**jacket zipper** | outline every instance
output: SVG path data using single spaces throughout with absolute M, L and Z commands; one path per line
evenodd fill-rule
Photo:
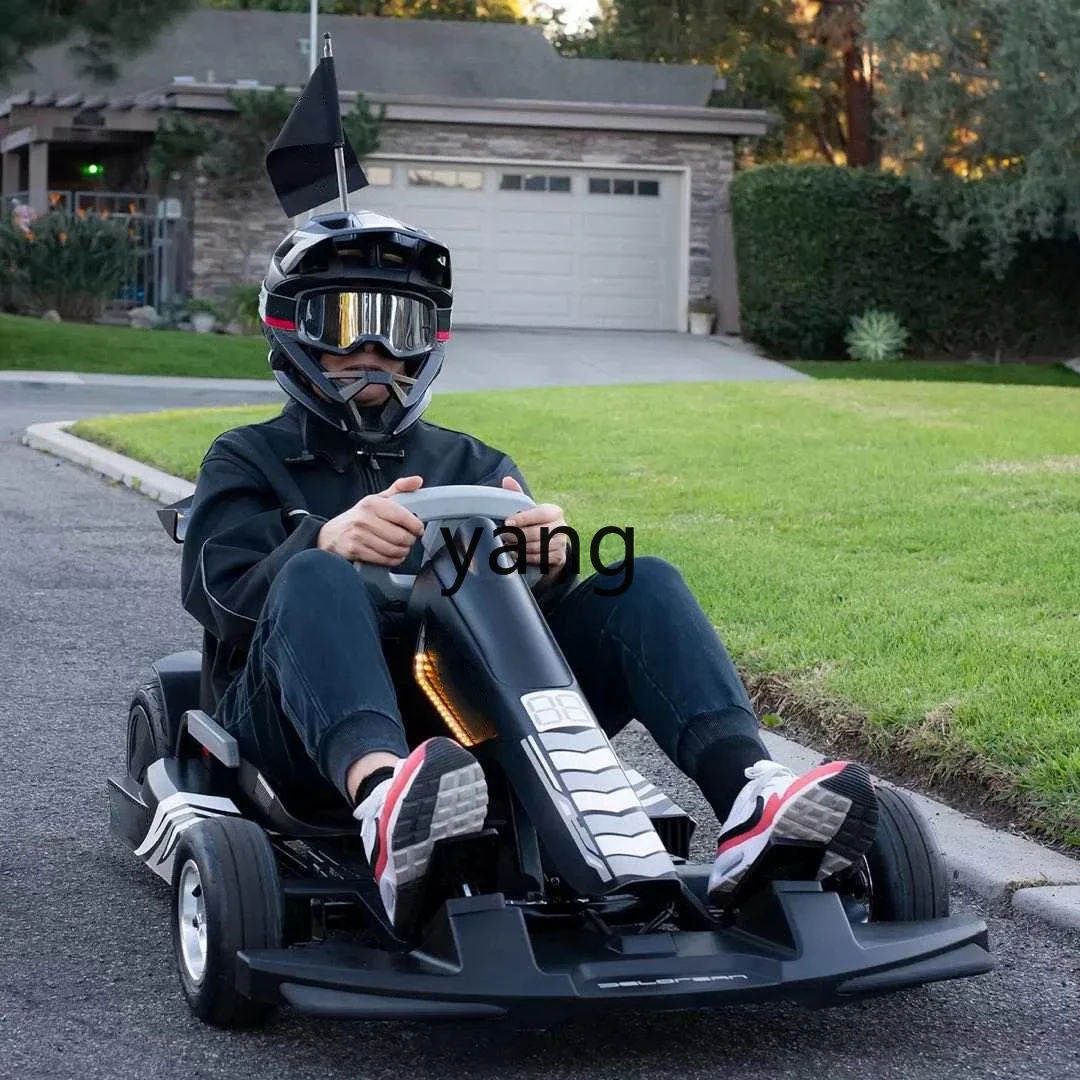
M 357 460 L 363 476 L 370 484 L 370 492 L 364 493 L 376 493 L 382 489 L 380 474 L 383 470 L 378 460 L 379 456 L 390 457 L 403 461 L 405 455 L 403 450 L 382 452 L 369 450 L 357 451 Z

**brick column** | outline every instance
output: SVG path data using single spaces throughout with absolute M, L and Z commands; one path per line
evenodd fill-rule
M 741 331 L 738 273 L 730 199 L 730 175 L 723 182 L 722 193 L 714 214 L 711 239 L 712 279 L 712 294 L 717 314 L 717 329 L 722 333 L 738 335 Z

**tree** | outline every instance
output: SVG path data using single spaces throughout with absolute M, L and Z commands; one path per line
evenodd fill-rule
M 883 75 L 881 123 L 888 153 L 913 177 L 920 199 L 935 212 L 941 233 L 955 246 L 971 241 L 985 245 L 988 265 L 1002 274 L 1021 240 L 1080 231 L 1080 4 L 1069 0 L 871 0 L 867 23 Z
M 602 0 L 600 13 L 583 32 L 568 32 L 564 14 L 555 8 L 547 19 L 555 47 L 568 56 L 709 64 L 726 80 L 726 88 L 715 95 L 711 104 L 769 109 L 781 122 L 771 135 L 751 145 L 753 160 L 815 158 L 861 166 L 876 166 L 878 153 L 872 126 L 874 72 L 862 36 L 862 16 L 866 0 L 653 0 Z
M 118 76 L 118 55 L 136 52 L 148 45 L 170 20 L 194 6 L 194 0 L 45 0 L 0 0 L 0 85 L 7 83 L 14 74 L 32 69 L 28 57 L 35 49 L 72 41 L 71 52 L 80 72 L 106 82 Z
M 320 14 L 336 14 L 475 21 L 519 22 L 523 20 L 520 0 L 319 0 Z M 233 10 L 258 10 L 308 12 L 310 5 L 309 0 L 201 0 L 204 7 Z
M 825 123 L 819 126 L 818 134 L 828 155 L 835 159 L 842 154 L 845 164 L 855 167 L 877 167 L 880 157 L 880 149 L 874 126 L 874 88 L 875 78 L 873 58 L 864 34 L 864 18 L 867 0 L 820 0 L 810 19 L 810 37 L 823 49 L 823 57 L 831 60 L 833 92 L 822 100 Z

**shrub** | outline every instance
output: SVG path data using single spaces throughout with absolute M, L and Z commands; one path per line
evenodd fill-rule
M 743 331 L 747 338 L 776 353 L 812 358 L 841 356 L 851 314 L 874 309 L 893 311 L 909 332 L 912 353 L 970 353 L 974 351 L 1055 351 L 1075 343 L 1080 334 L 1080 241 L 1048 240 L 1024 244 L 1005 277 L 999 280 L 983 267 L 983 252 L 973 247 L 951 250 L 936 233 L 933 222 L 915 207 L 907 180 L 892 175 L 823 165 L 798 166 L 778 164 L 748 170 L 737 175 L 732 186 L 732 210 L 738 262 Z
M 908 335 L 895 313 L 871 309 L 862 315 L 853 317 L 845 339 L 849 355 L 855 360 L 870 362 L 886 362 L 901 359 Z
M 6 268 L 6 285 L 12 307 L 35 314 L 54 308 L 65 320 L 89 321 L 99 315 L 105 302 L 116 296 L 130 269 L 138 247 L 123 220 L 103 218 L 93 214 L 72 215 L 53 212 L 38 217 L 26 235 L 7 216 L 0 224 L 0 264 Z
M 227 323 L 238 323 L 246 333 L 253 333 L 260 328 L 259 310 L 260 283 L 244 283 L 231 288 L 218 306 L 221 317 Z

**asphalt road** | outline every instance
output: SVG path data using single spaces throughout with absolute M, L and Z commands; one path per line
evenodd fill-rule
M 129 694 L 155 656 L 197 644 L 198 631 L 176 602 L 180 551 L 162 533 L 147 499 L 17 444 L 18 433 L 30 422 L 150 406 L 139 393 L 5 386 L 0 398 L 0 1078 L 257 1078 L 261 1080 L 534 1077 L 552 1080 L 851 1078 L 1080 1077 L 1080 935 L 1051 930 L 1023 917 L 986 912 L 999 969 L 979 979 L 916 989 L 841 1009 L 813 1012 L 785 1005 L 733 1008 L 712 1014 L 633 1017 L 524 1034 L 496 1026 L 428 1027 L 385 1022 L 361 1025 L 307 1021 L 287 1016 L 261 1033 L 227 1034 L 203 1027 L 190 1016 L 171 969 L 167 891 L 108 834 L 105 777 L 122 766 L 123 723 Z M 705 810 L 640 736 L 620 737 L 619 748 L 707 823 Z M 210 404 L 204 395 L 175 393 L 153 405 Z M 956 909 L 975 910 L 979 905 L 958 894 Z

